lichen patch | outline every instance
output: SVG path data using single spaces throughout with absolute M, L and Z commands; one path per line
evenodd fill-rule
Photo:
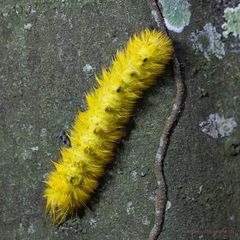
M 211 24 L 213 23 L 207 23 L 203 28 L 203 30 L 194 32 L 191 35 L 191 40 L 193 43 L 193 47 L 196 51 L 201 52 L 202 52 L 205 58 L 209 61 L 210 61 L 210 56 L 214 56 L 218 58 L 218 59 L 222 59 L 225 54 L 225 51 L 224 44 L 221 40 L 221 34 L 217 32 L 216 28 Z
M 213 138 L 226 137 L 231 135 L 235 127 L 236 129 L 237 125 L 237 124 L 234 118 L 225 118 L 217 113 L 215 113 L 209 115 L 207 120 L 200 123 L 199 126 L 201 127 L 201 131 L 206 134 Z
M 225 31 L 223 32 L 223 36 L 226 37 L 228 37 L 229 34 L 232 33 L 234 37 L 239 37 L 240 39 L 240 3 L 237 7 L 233 8 L 226 8 L 224 11 L 224 17 L 226 21 L 222 26 L 222 27 Z

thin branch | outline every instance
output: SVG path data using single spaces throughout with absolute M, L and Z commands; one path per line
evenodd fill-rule
M 149 6 L 151 11 L 152 16 L 153 16 L 158 28 L 158 30 L 159 30 L 169 36 L 168 31 L 164 24 L 164 19 L 162 13 L 162 6 L 159 5 L 156 0 L 147 0 Z
M 167 188 L 165 179 L 164 174 L 164 161 L 167 151 L 169 144 L 171 134 L 179 119 L 182 109 L 184 102 L 184 96 L 185 88 L 182 76 L 179 62 L 175 54 L 173 56 L 173 66 L 174 76 L 176 84 L 176 93 L 175 102 L 173 105 L 172 111 L 170 115 L 167 119 L 161 136 L 160 141 L 159 147 L 156 154 L 154 170 L 158 186 L 156 190 L 155 211 L 155 222 L 149 235 L 148 240 L 157 240 L 158 236 L 161 234 L 163 226 L 167 201 Z M 147 0 L 151 10 L 152 15 L 153 15 L 159 29 L 161 31 L 168 35 L 168 32 L 164 24 L 164 19 L 162 13 L 162 7 L 159 2 L 152 0 Z

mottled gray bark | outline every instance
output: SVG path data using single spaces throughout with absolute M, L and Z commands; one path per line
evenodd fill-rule
M 134 118 L 135 123 L 128 136 L 119 145 L 114 163 L 109 167 L 103 180 L 99 192 L 93 196 L 90 207 L 85 210 L 83 217 L 70 220 L 58 228 L 52 226 L 45 214 L 45 203 L 43 198 L 44 180 L 53 167 L 50 160 L 59 158 L 59 135 L 61 131 L 69 129 L 77 111 L 86 107 L 84 95 L 95 83 L 94 74 L 99 74 L 102 66 L 109 66 L 112 58 L 117 49 L 123 46 L 131 35 L 155 24 L 146 0 L 110 0 L 56 1 L 13 0 L 0 2 L 0 124 L 0 150 L 1 154 L 0 169 L 0 230 L 2 239 L 105 239 L 113 240 L 146 239 L 154 222 L 154 192 L 157 186 L 154 175 L 154 161 L 164 123 L 171 110 L 175 95 L 175 84 L 171 65 L 167 70 L 165 75 L 153 89 L 149 91 L 137 107 Z M 172 135 L 165 163 L 165 174 L 168 188 L 169 208 L 166 213 L 164 230 L 161 236 L 163 240 L 208 239 L 240 239 L 240 211 L 239 207 L 240 193 L 239 181 L 240 163 L 240 80 L 239 38 L 234 36 L 222 37 L 224 8 L 237 6 L 237 1 L 195 1 L 190 1 L 191 20 L 182 33 L 170 33 L 183 68 L 187 92 L 185 108 L 180 120 Z M 237 125 L 229 135 L 221 138 L 221 133 L 231 127 L 232 122 L 218 118 L 218 123 L 211 122 L 211 132 L 206 122 L 202 127 L 198 126 L 215 112 L 226 119 L 233 118 Z M 202 132 L 203 126 L 208 133 L 214 132 L 216 139 Z

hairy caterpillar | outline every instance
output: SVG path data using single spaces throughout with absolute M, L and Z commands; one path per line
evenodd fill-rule
M 99 86 L 86 95 L 88 108 L 85 112 L 81 112 L 77 115 L 69 137 L 71 142 L 71 148 L 61 148 L 61 158 L 59 162 L 54 162 L 55 170 L 50 173 L 46 182 L 46 189 L 44 195 L 47 201 L 46 206 L 54 223 L 61 223 L 68 217 L 72 217 L 78 208 L 84 208 L 91 195 L 98 188 L 98 180 L 104 173 L 104 168 L 112 159 L 117 140 L 121 138 L 123 134 L 122 130 L 132 115 L 136 101 L 142 97 L 144 90 L 148 89 L 155 83 L 158 76 L 163 73 L 165 67 L 171 58 L 173 50 L 172 44 L 169 38 L 162 33 L 155 30 L 151 31 L 147 29 L 140 34 L 130 39 L 125 50 L 117 52 L 116 56 L 109 70 L 103 69 L 101 78 L 96 77 Z

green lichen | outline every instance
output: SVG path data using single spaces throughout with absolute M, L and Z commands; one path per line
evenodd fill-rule
M 226 37 L 228 37 L 229 34 L 232 33 L 234 37 L 240 37 L 240 4 L 235 8 L 226 8 L 224 12 L 224 17 L 226 20 L 226 21 L 222 26 L 222 27 L 225 31 L 223 32 L 223 36 Z
M 203 30 L 194 32 L 191 35 L 191 40 L 193 43 L 193 48 L 198 51 L 203 53 L 204 57 L 208 60 L 210 60 L 210 56 L 213 55 L 219 59 L 222 59 L 225 54 L 224 44 L 221 40 L 221 34 L 217 32 L 215 27 L 210 23 L 207 23 L 203 28 Z
M 178 33 L 183 31 L 184 27 L 188 25 L 190 20 L 191 13 L 189 9 L 190 5 L 187 0 L 159 0 L 161 3 L 163 7 L 163 14 L 165 21 L 165 23 L 168 29 L 175 32 L 179 32 Z

